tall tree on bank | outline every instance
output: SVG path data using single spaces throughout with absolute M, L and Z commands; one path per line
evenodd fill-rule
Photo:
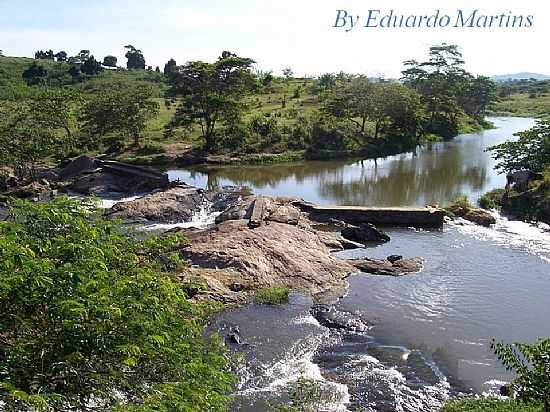
M 128 60 L 127 61 L 127 69 L 145 69 L 146 65 L 145 63 L 145 59 L 141 50 L 136 49 L 133 45 L 128 45 L 124 47 L 127 49 L 125 56 Z
M 208 151 L 214 150 L 216 143 L 216 127 L 221 123 L 235 122 L 241 115 L 245 107 L 244 97 L 254 89 L 257 85 L 256 79 L 251 70 L 254 60 L 247 58 L 240 57 L 226 51 L 215 63 L 208 63 L 200 61 L 190 62 L 183 66 L 179 66 L 171 78 L 171 94 L 181 96 L 181 102 L 176 112 L 174 123 L 189 126 L 199 123 L 205 143 L 203 148 Z
M 420 94 L 429 114 L 426 127 L 427 131 L 443 136 L 454 136 L 458 131 L 458 119 L 465 113 L 479 121 L 483 121 L 488 107 L 495 97 L 496 85 L 488 78 L 481 76 L 476 77 L 464 70 L 462 55 L 457 46 L 443 43 L 443 44 L 430 47 L 428 60 L 421 62 L 414 60 L 404 62 L 406 69 L 402 72 L 404 83 L 413 88 Z

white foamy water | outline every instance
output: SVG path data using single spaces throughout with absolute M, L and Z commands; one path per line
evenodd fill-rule
M 323 376 L 319 367 L 313 360 L 315 352 L 320 344 L 328 338 L 328 330 L 324 330 L 322 334 L 309 336 L 295 343 L 289 349 L 286 356 L 272 365 L 263 365 L 261 381 L 267 383 L 263 385 L 254 385 L 250 386 L 250 382 L 241 381 L 240 387 L 246 386 L 246 389 L 242 389 L 235 395 L 248 397 L 256 393 L 283 393 L 290 388 L 294 388 L 297 381 L 302 378 L 312 382 L 320 389 L 321 395 L 315 410 L 319 412 L 349 412 L 346 406 L 350 401 L 349 391 L 346 385 L 328 380 Z M 298 319 L 299 322 L 308 318 L 305 316 Z M 307 324 L 315 324 L 307 320 Z M 250 376 L 246 373 L 243 377 Z
M 484 227 L 462 219 L 449 223 L 449 225 L 457 230 L 461 233 L 469 235 L 479 240 L 489 241 L 494 242 L 503 247 L 524 250 L 529 253 L 537 256 L 547 262 L 550 262 L 550 226 L 543 223 L 531 223 L 515 220 L 511 220 L 501 215 L 496 211 L 490 212 L 496 218 L 496 223 L 490 227 Z
M 221 214 L 221 212 L 211 212 L 210 205 L 206 203 L 201 206 L 199 210 L 193 212 L 191 220 L 187 222 L 182 222 L 170 224 L 154 224 L 142 226 L 138 229 L 146 231 L 164 231 L 176 228 L 192 228 L 203 229 L 211 225 L 215 224 L 215 218 Z

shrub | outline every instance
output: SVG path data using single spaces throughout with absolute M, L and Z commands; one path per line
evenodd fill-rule
M 504 195 L 505 191 L 504 189 L 496 189 L 485 194 L 479 198 L 478 203 L 481 208 L 490 210 L 493 209 L 497 209 L 501 207 L 501 203 L 503 195 Z
M 512 388 L 515 395 L 524 402 L 530 402 L 544 404 L 544 412 L 550 412 L 550 338 L 542 339 L 542 338 L 533 344 L 518 343 L 510 344 L 493 341 L 491 346 L 498 358 L 503 364 L 507 370 L 515 372 L 516 376 L 512 383 Z
M 260 290 L 255 294 L 255 302 L 259 304 L 263 304 L 274 305 L 288 303 L 289 297 L 289 289 L 285 287 L 276 287 L 272 288 L 268 288 Z
M 529 405 L 516 402 L 517 401 L 504 401 L 492 399 L 469 399 L 465 400 L 460 400 L 448 402 L 443 408 L 442 412 L 543 412 L 542 407 Z
M 105 221 L 90 203 L 61 198 L 51 203 L 16 202 L 11 205 L 7 221 L 0 222 L 0 393 L 4 409 L 12 411 L 88 410 L 91 403 L 99 410 L 165 411 L 172 410 L 201 411 L 224 411 L 229 403 L 234 381 L 227 369 L 228 362 L 221 339 L 205 335 L 204 325 L 213 308 L 190 303 L 185 289 L 170 273 L 184 268 L 176 247 L 183 240 L 176 235 L 143 239 L 128 234 L 111 221 Z

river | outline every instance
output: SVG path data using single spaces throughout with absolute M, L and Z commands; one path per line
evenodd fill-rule
M 438 411 L 445 400 L 460 393 L 494 393 L 502 383 L 511 378 L 495 359 L 489 346 L 492 337 L 509 342 L 532 341 L 540 336 L 550 336 L 550 233 L 547 226 L 510 221 L 495 213 L 498 223 L 489 229 L 462 222 L 447 224 L 441 230 L 387 229 L 392 241 L 381 246 L 340 253 L 350 256 L 384 257 L 393 254 L 425 257 L 426 263 L 422 273 L 396 278 L 357 274 L 351 277 L 348 294 L 336 304 L 338 310 L 349 312 L 366 320 L 371 328 L 365 333 L 337 333 L 323 327 L 308 313 L 312 303 L 308 297 L 293 294 L 288 305 L 273 307 L 251 305 L 227 312 L 216 319 L 214 327 L 224 333 L 237 324 L 247 345 L 235 348 L 244 353 L 245 364 L 239 369 L 240 381 L 234 411 L 268 411 L 265 401 L 277 399 L 303 375 L 320 382 L 324 401 L 319 410 L 406 411 Z M 201 187 L 212 188 L 228 185 L 246 186 L 258 194 L 299 196 L 315 203 L 390 206 L 417 206 L 432 203 L 445 204 L 460 193 L 475 201 L 484 192 L 504 185 L 506 179 L 494 171 L 494 161 L 484 148 L 510 139 L 515 132 L 532 127 L 534 120 L 519 118 L 492 118 L 496 128 L 479 133 L 462 135 L 451 141 L 418 148 L 417 152 L 361 162 L 357 161 L 306 162 L 284 165 L 209 168 L 170 172 L 170 176 Z

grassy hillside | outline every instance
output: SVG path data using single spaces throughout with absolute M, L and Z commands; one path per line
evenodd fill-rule
M 119 159 L 142 164 L 156 164 L 169 163 L 182 154 L 203 146 L 201 128 L 197 125 L 185 128 L 171 125 L 178 103 L 176 99 L 165 99 L 165 93 L 169 87 L 164 76 L 160 73 L 144 70 L 106 70 L 95 76 L 82 75 L 77 78 L 71 77 L 68 72 L 71 66 L 67 63 L 16 57 L 0 57 L 0 105 L 2 100 L 19 101 L 30 99 L 40 89 L 35 86 L 28 86 L 22 79 L 23 72 L 35 61 L 48 71 L 47 88 L 66 88 L 80 91 L 84 99 L 99 92 L 145 85 L 152 87 L 154 99 L 159 103 L 160 111 L 158 116 L 149 121 L 141 140 L 141 147 L 135 149 L 128 144 L 126 151 L 120 154 Z M 268 162 L 299 159 L 304 157 L 304 146 L 303 141 L 308 139 L 304 126 L 310 118 L 320 111 L 322 103 L 322 94 L 318 93 L 316 79 L 292 79 L 285 81 L 281 78 L 274 78 L 273 82 L 246 99 L 248 108 L 242 121 L 250 123 L 256 119 L 262 128 L 267 121 L 275 131 L 268 135 L 262 136 L 258 135 L 252 143 L 247 143 L 239 149 L 238 158 L 252 162 Z M 364 149 L 345 129 L 338 131 L 339 136 L 333 137 L 329 136 L 325 139 L 341 139 L 344 150 L 338 149 L 331 153 L 317 154 L 322 158 L 350 155 Z M 405 150 L 399 142 L 393 142 L 389 148 L 388 143 L 381 140 L 370 149 L 367 147 L 366 155 L 376 156 L 381 154 Z M 465 117 L 459 121 L 459 133 L 472 132 L 487 126 L 478 124 L 475 120 Z M 374 124 L 367 123 L 366 135 L 374 135 Z M 224 153 L 234 158 L 234 153 Z
M 532 117 L 550 117 L 550 81 L 517 81 L 500 84 L 498 92 L 500 97 L 498 101 L 492 105 L 491 110 L 493 114 L 502 115 Z

